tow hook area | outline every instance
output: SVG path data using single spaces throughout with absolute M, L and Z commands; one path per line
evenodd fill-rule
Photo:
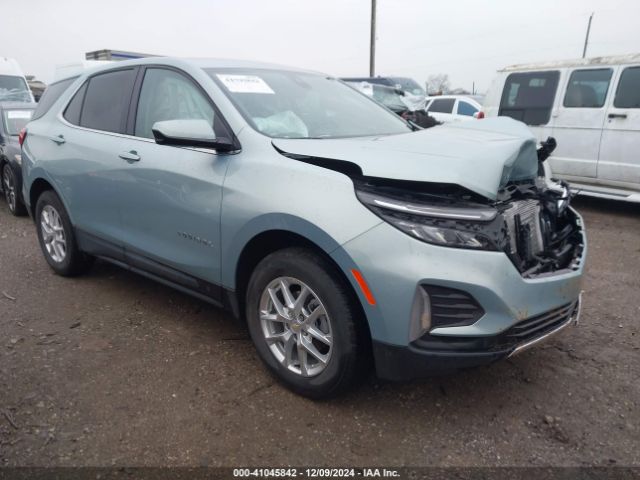
M 578 325 L 582 307 L 582 297 L 583 291 L 581 291 L 576 302 L 572 312 L 565 321 L 551 330 L 537 337 L 519 345 L 509 354 L 507 358 L 512 357 L 524 351 L 545 340 L 568 327 L 570 325 Z
M 573 313 L 572 314 L 571 319 L 574 325 L 578 326 L 580 318 L 582 307 L 582 298 L 584 291 L 581 291 L 578 297 L 577 303 Z

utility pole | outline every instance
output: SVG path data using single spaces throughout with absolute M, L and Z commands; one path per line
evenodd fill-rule
M 587 49 L 590 32 L 590 30 L 594 13 L 592 13 L 589 18 L 588 23 L 584 45 L 583 51 L 582 58 L 585 58 L 586 56 Z
M 369 76 L 374 78 L 375 74 L 375 51 L 376 29 L 376 0 L 372 0 L 371 11 L 371 22 L 370 35 L 371 33 L 370 42 L 370 61 Z

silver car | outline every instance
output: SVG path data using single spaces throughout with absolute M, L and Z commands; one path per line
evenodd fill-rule
M 510 119 L 493 119 L 420 130 L 337 79 L 324 74 L 249 62 L 150 58 L 101 67 L 51 85 L 26 132 L 22 146 L 25 203 L 35 221 L 44 257 L 54 271 L 64 276 L 82 273 L 98 257 L 230 310 L 246 324 L 265 366 L 293 391 L 314 398 L 332 396 L 352 386 L 372 366 L 381 378 L 405 380 L 485 364 L 513 355 L 577 320 L 586 246 L 581 218 L 569 205 L 567 186 L 544 179 L 535 140 L 525 125 Z

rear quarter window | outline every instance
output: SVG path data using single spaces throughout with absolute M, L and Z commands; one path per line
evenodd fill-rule
M 72 99 L 67 106 L 63 115 L 66 120 L 71 123 L 75 125 L 79 125 L 82 106 L 87 87 L 86 81 L 82 86 L 74 95 Z
M 499 115 L 510 117 L 530 125 L 543 125 L 548 123 L 555 98 L 559 77 L 559 71 L 545 71 L 541 72 L 512 73 L 506 79 L 500 103 Z
M 72 78 L 66 79 L 49 85 L 45 90 L 36 108 L 32 117 L 32 121 L 40 118 L 46 114 L 57 100 L 78 77 L 74 77 Z

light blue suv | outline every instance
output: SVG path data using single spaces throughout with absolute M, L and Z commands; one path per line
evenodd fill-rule
M 586 246 L 581 218 L 570 206 L 566 185 L 546 179 L 534 138 L 523 124 L 510 119 L 483 120 L 421 130 L 335 78 L 318 73 L 248 62 L 152 58 L 109 65 L 50 85 L 22 139 L 24 199 L 35 222 L 45 259 L 58 275 L 78 275 L 98 257 L 226 308 L 245 321 L 261 358 L 271 372 L 294 391 L 313 398 L 331 396 L 354 384 L 372 364 L 381 378 L 406 380 L 492 362 L 526 348 L 577 320 Z

